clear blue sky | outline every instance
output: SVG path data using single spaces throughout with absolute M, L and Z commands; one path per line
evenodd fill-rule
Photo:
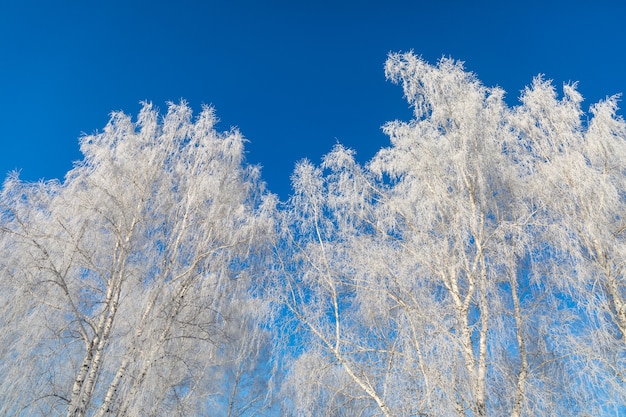
M 515 104 L 519 91 L 541 72 L 560 88 L 563 82 L 578 81 L 587 106 L 608 95 L 626 91 L 626 2 L 621 1 L 411 1 L 290 1 L 286 0 L 162 1 L 93 1 L 0 0 L 0 176 L 19 168 L 23 179 L 61 178 L 79 157 L 77 137 L 103 129 L 113 109 L 136 115 L 142 100 L 149 100 L 165 111 L 167 102 L 185 98 L 198 113 L 203 103 L 215 105 L 222 131 L 236 125 L 249 140 L 247 160 L 261 165 L 269 188 L 284 198 L 289 194 L 289 178 L 295 162 L 305 156 L 316 162 L 338 141 L 356 150 L 362 162 L 368 159 L 389 141 L 379 129 L 388 120 L 410 118 L 411 113 L 403 99 L 401 88 L 385 81 L 383 67 L 387 52 L 413 50 L 433 63 L 443 55 L 462 60 L 488 86 L 498 85 L 506 90 L 509 104 Z

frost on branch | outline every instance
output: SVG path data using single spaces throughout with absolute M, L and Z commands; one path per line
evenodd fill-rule
M 305 160 L 295 166 L 292 197 L 277 211 L 275 199 L 263 191 L 258 168 L 245 165 L 242 136 L 236 131 L 216 133 L 214 112 L 207 107 L 195 120 L 186 104 L 172 105 L 163 118 L 147 103 L 136 120 L 117 112 L 102 133 L 80 140 L 85 158 L 60 182 L 24 183 L 14 174 L 3 184 L 0 206 L 0 415 L 254 415 L 467 416 L 622 415 L 626 410 L 626 281 L 624 273 L 626 254 L 626 125 L 617 112 L 618 97 L 610 97 L 584 112 L 576 84 L 564 85 L 562 97 L 550 82 L 539 76 L 522 92 L 518 106 L 507 106 L 502 89 L 485 87 L 459 63 L 447 58 L 433 66 L 412 54 L 390 54 L 385 74 L 402 87 L 415 118 L 384 125 L 391 143 L 362 165 L 353 151 L 337 144 L 319 165 Z M 280 412 L 273 404 L 277 391 L 282 399 Z
M 519 106 L 508 107 L 502 89 L 485 87 L 458 62 L 444 58 L 435 66 L 410 53 L 390 55 L 385 68 L 388 79 L 401 85 L 415 116 L 410 122 L 392 121 L 383 127 L 392 142 L 363 167 L 355 162 L 353 152 L 338 145 L 318 167 L 308 162 L 299 165 L 294 176 L 294 194 L 287 209 L 285 233 L 279 257 L 282 287 L 276 291 L 303 335 L 286 386 L 296 393 L 290 404 L 303 415 L 325 415 L 347 407 L 357 415 L 422 416 L 614 415 L 624 411 L 626 360 L 626 284 L 624 276 L 626 133 L 624 121 L 618 116 L 615 96 L 591 107 L 590 117 L 584 115 L 576 85 L 565 85 L 560 100 L 552 84 L 539 76 L 522 94 Z
M 266 303 L 252 296 L 254 279 L 263 262 L 264 246 L 273 233 L 273 197 L 263 193 L 257 168 L 244 164 L 242 135 L 235 130 L 219 134 L 215 129 L 216 118 L 211 108 L 205 108 L 194 120 L 187 104 L 171 105 L 163 119 L 150 104 L 144 104 L 136 122 L 123 113 L 115 113 L 102 133 L 80 139 L 84 158 L 68 173 L 64 182 L 28 184 L 12 176 L 5 184 L 0 202 L 2 209 L 0 308 L 0 415 L 128 416 L 133 415 L 199 415 L 209 413 L 248 415 L 268 407 L 267 378 L 268 335 L 256 323 L 266 310 Z

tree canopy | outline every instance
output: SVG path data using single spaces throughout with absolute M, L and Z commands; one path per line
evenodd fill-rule
M 80 139 L 84 158 L 60 181 L 26 183 L 13 173 L 4 181 L 0 201 L 0 415 L 133 416 L 137 415 L 460 416 L 617 416 L 626 412 L 626 124 L 618 112 L 617 95 L 595 104 L 585 114 L 576 84 L 564 85 L 561 98 L 551 83 L 538 75 L 513 107 L 506 103 L 502 89 L 486 87 L 459 62 L 445 58 L 433 66 L 412 53 L 390 54 L 384 69 L 389 80 L 402 86 L 414 119 L 388 122 L 383 128 L 391 142 L 369 161 L 358 162 L 355 151 L 338 144 L 317 164 L 304 159 L 295 165 L 292 196 L 282 203 L 264 188 L 259 168 L 245 163 L 243 136 L 236 130 L 218 134 L 213 109 L 206 108 L 194 119 L 186 103 L 172 104 L 164 116 L 146 102 L 136 119 L 115 112 L 103 132 Z

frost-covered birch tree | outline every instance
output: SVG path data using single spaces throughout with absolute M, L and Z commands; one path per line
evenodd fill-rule
M 619 415 L 626 411 L 626 280 L 624 273 L 626 219 L 626 123 L 617 113 L 617 95 L 591 106 L 590 115 L 587 120 L 581 108 L 582 97 L 573 85 L 565 85 L 563 98 L 559 100 L 551 84 L 539 77 L 521 94 L 522 105 L 515 109 L 512 119 L 525 154 L 525 164 L 534 177 L 533 188 L 528 192 L 535 198 L 542 239 L 551 255 L 549 267 L 541 278 L 566 295 L 565 300 L 576 305 L 576 313 L 569 324 L 573 328 L 557 347 L 560 355 L 571 357 L 568 370 L 572 383 L 577 392 L 577 399 L 591 409 L 591 415 Z
M 459 63 L 443 58 L 435 67 L 411 54 L 391 54 L 385 67 L 388 78 L 401 84 L 414 113 L 413 121 L 388 123 L 384 129 L 391 139 L 391 146 L 380 151 L 366 166 L 358 165 L 352 152 L 338 145 L 318 167 L 306 160 L 297 165 L 293 178 L 294 193 L 284 217 L 283 242 L 277 249 L 279 263 L 277 293 L 292 323 L 301 333 L 285 388 L 297 415 L 330 415 L 348 409 L 347 415 L 422 416 L 477 416 L 598 415 L 623 408 L 624 360 L 620 322 L 624 297 L 619 246 L 622 237 L 623 171 L 621 160 L 625 141 L 623 123 L 615 114 L 614 98 L 592 108 L 592 119 L 585 124 L 578 106 L 580 97 L 573 86 L 565 86 L 565 98 L 558 102 L 550 85 L 538 79 L 522 96 L 521 106 L 507 107 L 501 89 L 485 87 Z M 574 165 L 565 156 L 575 152 L 581 154 Z M 563 190 L 568 174 L 571 184 Z
M 251 416 L 268 406 L 267 335 L 256 320 L 266 312 L 266 302 L 254 296 L 252 288 L 263 260 L 263 253 L 272 234 L 273 196 L 264 193 L 258 168 L 246 165 L 243 156 L 244 139 L 237 130 L 218 134 L 213 109 L 205 108 L 194 120 L 187 104 L 171 105 L 163 119 L 150 104 L 144 104 L 136 122 L 123 113 L 115 113 L 103 132 L 80 139 L 84 159 L 60 181 L 25 183 L 14 174 L 5 181 L 1 196 L 0 325 L 0 415 L 139 416 L 218 414 L 232 416 Z

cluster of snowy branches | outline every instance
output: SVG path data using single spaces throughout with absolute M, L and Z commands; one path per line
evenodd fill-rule
M 14 175 L 5 180 L 0 199 L 0 416 L 296 415 L 301 416 L 615 416 L 626 411 L 626 123 L 617 114 L 617 96 L 595 104 L 586 116 L 575 85 L 566 85 L 560 99 L 551 83 L 539 77 L 522 93 L 519 106 L 506 106 L 501 89 L 485 87 L 459 63 L 446 58 L 433 66 L 410 53 L 389 55 L 386 76 L 402 86 L 415 115 L 411 122 L 391 121 L 384 128 L 392 143 L 364 165 L 357 162 L 353 151 L 338 145 L 318 165 L 303 160 L 295 166 L 292 198 L 282 203 L 264 189 L 258 168 L 243 161 L 243 137 L 235 130 L 218 134 L 212 109 L 206 108 L 194 119 L 186 104 L 172 105 L 164 117 L 146 103 L 135 122 L 123 114 L 114 114 L 103 132 L 80 140 L 84 159 L 60 182 L 26 183 Z

